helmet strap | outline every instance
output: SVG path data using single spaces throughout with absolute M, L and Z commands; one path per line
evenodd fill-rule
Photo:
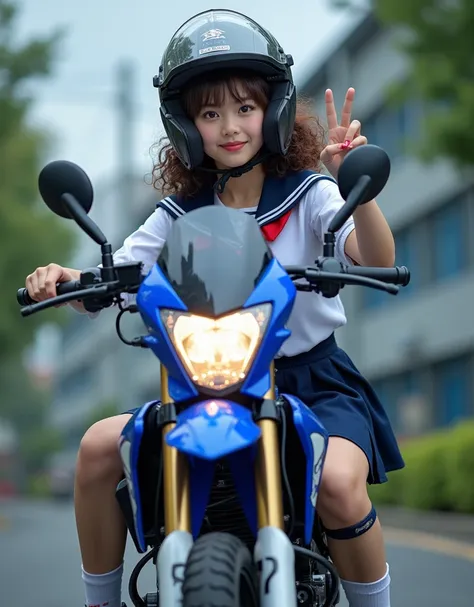
M 198 170 L 222 175 L 216 181 L 213 187 L 214 191 L 219 194 L 223 192 L 226 184 L 232 178 L 237 178 L 250 171 L 256 166 L 260 164 L 269 157 L 270 153 L 260 150 L 255 156 L 246 163 L 238 167 L 230 169 L 215 169 L 203 167 L 197 167 Z

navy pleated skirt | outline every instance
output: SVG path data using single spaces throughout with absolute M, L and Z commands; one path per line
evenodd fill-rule
M 275 360 L 276 374 L 276 383 L 279 390 L 297 396 L 314 411 L 330 435 L 344 438 L 356 444 L 365 454 L 369 463 L 369 471 L 368 482 L 372 484 L 384 483 L 387 479 L 386 473 L 404 467 L 404 462 L 388 417 L 379 399 L 367 380 L 362 376 L 349 357 L 337 344 L 333 334 L 310 351 L 293 357 L 283 357 Z
M 313 410 L 330 435 L 346 439 L 357 445 L 365 454 L 369 463 L 369 471 L 368 482 L 372 484 L 384 483 L 387 479 L 387 472 L 403 468 L 404 462 L 388 417 L 374 390 L 357 369 L 347 354 L 338 346 L 333 334 L 310 351 L 293 357 L 283 357 L 275 359 L 276 383 L 279 392 L 293 394 Z M 132 409 L 126 413 L 132 413 L 137 409 Z

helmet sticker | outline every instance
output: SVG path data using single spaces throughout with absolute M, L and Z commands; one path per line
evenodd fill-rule
M 230 45 L 221 45 L 219 46 L 212 46 L 204 48 L 199 50 L 199 55 L 202 55 L 208 53 L 220 51 L 228 51 L 231 49 Z
M 202 40 L 202 44 L 204 48 L 199 49 L 199 55 L 201 55 L 213 52 L 224 51 L 228 51 L 231 49 L 230 45 L 224 43 L 226 42 L 225 31 L 220 29 L 211 29 L 202 34 L 201 33 Z M 222 42 L 215 44 L 217 40 Z M 210 42 L 210 45 L 203 45 Z
M 226 36 L 222 35 L 226 33 L 222 30 L 218 29 L 212 29 L 202 34 L 203 43 L 209 40 L 224 39 L 225 37 Z

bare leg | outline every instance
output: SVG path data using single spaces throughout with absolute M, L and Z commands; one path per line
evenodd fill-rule
M 88 430 L 81 442 L 77 463 L 74 495 L 77 530 L 84 569 L 91 574 L 105 574 L 118 568 L 123 561 L 126 539 L 126 528 L 123 516 L 115 497 L 115 490 L 118 483 L 123 476 L 122 465 L 118 449 L 118 442 L 121 431 L 131 416 L 126 414 L 99 421 Z
M 352 526 L 365 518 L 371 510 L 371 503 L 367 493 L 367 484 L 368 464 L 366 456 L 354 443 L 339 437 L 331 437 L 323 473 L 317 507 L 324 524 L 328 529 L 341 529 Z M 365 583 L 374 582 L 383 578 L 387 570 L 385 550 L 381 527 L 378 519 L 370 530 L 357 538 L 350 540 L 338 540 L 328 539 L 331 556 L 343 580 Z

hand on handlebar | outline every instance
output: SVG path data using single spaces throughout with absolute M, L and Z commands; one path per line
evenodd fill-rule
M 53 298 L 57 295 L 56 287 L 57 283 L 67 282 L 80 279 L 81 271 L 69 268 L 62 267 L 57 264 L 52 263 L 47 266 L 38 268 L 26 278 L 25 285 L 29 295 L 34 301 L 38 302 Z

